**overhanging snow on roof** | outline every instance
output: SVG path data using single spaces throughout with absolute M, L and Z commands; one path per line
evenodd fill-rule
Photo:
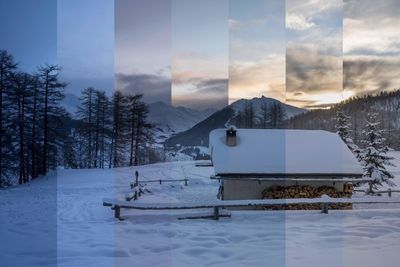
M 216 175 L 222 178 L 232 177 L 255 178 L 322 178 L 335 177 L 339 178 L 348 177 L 362 177 L 362 170 L 361 166 L 352 153 L 337 134 L 320 130 L 293 130 L 237 129 L 237 142 L 236 146 L 226 146 L 226 129 L 215 129 L 210 134 L 210 151 Z

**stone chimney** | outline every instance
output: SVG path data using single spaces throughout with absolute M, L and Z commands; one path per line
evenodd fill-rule
M 237 141 L 236 132 L 237 132 L 235 127 L 231 127 L 226 130 L 226 145 L 229 146 L 236 146 Z

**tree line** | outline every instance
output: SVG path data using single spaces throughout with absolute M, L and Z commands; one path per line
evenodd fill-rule
M 0 167 L 0 186 L 6 186 L 17 182 L 21 184 L 45 174 L 57 166 L 57 156 L 60 151 L 58 145 L 62 140 L 63 134 L 60 130 L 62 122 L 69 115 L 58 105 L 63 97 L 63 91 L 66 85 L 58 80 L 60 68 L 54 65 L 45 65 L 38 67 L 34 73 L 27 73 L 19 70 L 12 55 L 1 49 L 0 54 Z
M 354 143 L 359 146 L 363 146 L 363 127 L 366 123 L 369 112 L 377 113 L 377 119 L 380 123 L 379 125 L 380 129 L 385 129 L 382 133 L 385 140 L 385 144 L 391 148 L 399 150 L 400 146 L 400 90 L 379 92 L 378 94 L 356 96 L 334 105 L 328 109 L 311 110 L 305 113 L 293 117 L 285 122 L 285 127 L 295 129 L 320 129 L 335 132 L 335 119 L 336 113 L 339 109 L 348 115 L 351 123 L 351 137 Z
M 92 87 L 88 87 L 82 91 L 80 99 L 81 103 L 76 114 L 75 125 L 70 129 L 70 133 L 64 156 L 64 166 L 68 168 L 106 168 L 138 165 L 157 161 L 157 152 L 153 145 L 153 125 L 147 122 L 147 118 L 149 110 L 148 105 L 144 103 L 142 94 L 126 95 L 117 90 L 112 97 L 108 97 L 105 92 L 96 89 Z
M 240 128 L 254 128 L 269 129 L 280 128 L 284 127 L 287 116 L 286 112 L 282 104 L 278 101 L 270 103 L 262 103 L 258 112 L 256 111 L 254 106 L 251 101 L 247 101 L 244 106 L 233 119 L 232 122 L 235 125 Z
M 129 95 L 117 91 L 111 96 L 107 96 L 106 92 L 90 87 L 83 89 L 80 98 L 80 105 L 76 114 L 70 114 L 63 108 L 61 103 L 67 83 L 60 81 L 60 67 L 56 65 L 43 65 L 38 67 L 36 71 L 29 73 L 20 70 L 12 55 L 4 50 L 0 50 L 0 188 L 16 184 L 23 184 L 44 175 L 60 166 L 67 168 L 107 168 L 137 165 L 156 161 L 159 156 L 158 150 L 152 147 L 153 139 L 153 126 L 147 122 L 148 107 L 143 101 L 143 95 Z

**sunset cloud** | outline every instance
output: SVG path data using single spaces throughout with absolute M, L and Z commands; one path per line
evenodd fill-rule
M 331 1 L 314 0 L 304 1 L 287 0 L 286 3 L 286 25 L 288 32 L 286 43 L 286 99 L 288 103 L 303 107 L 309 107 L 325 105 L 340 101 L 343 89 L 342 32 L 342 1 L 337 0 Z
M 231 103 L 242 98 L 250 98 L 263 96 L 271 97 L 285 101 L 285 1 L 252 1 L 246 2 L 238 0 L 230 1 L 230 20 L 240 21 L 240 29 L 235 29 L 230 31 L 229 76 L 229 102 Z
M 399 74 L 400 68 L 400 57 L 394 57 L 388 58 L 376 56 L 347 56 L 344 62 L 344 89 L 346 90 L 353 91 L 358 94 L 373 93 L 384 90 L 400 89 L 400 78 Z
M 343 32 L 344 72 L 344 89 L 355 93 L 359 95 L 400 88 L 400 79 L 399 75 L 400 71 L 400 18 L 397 11 L 400 10 L 400 2 L 396 0 L 377 1 L 365 0 L 344 0 L 344 28 Z M 362 10 L 358 7 L 362 5 Z

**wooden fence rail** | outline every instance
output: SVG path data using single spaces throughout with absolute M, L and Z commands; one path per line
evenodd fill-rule
M 375 194 L 388 194 L 388 197 L 392 197 L 392 193 L 400 193 L 400 190 L 392 190 L 390 187 L 388 190 L 374 191 L 372 192 Z M 355 189 L 354 191 L 357 192 L 361 192 L 366 193 L 366 190 Z
M 135 187 L 137 185 L 143 183 L 141 184 L 150 183 L 159 183 L 161 185 L 162 183 L 177 182 L 184 182 L 185 186 L 187 186 L 189 181 L 186 177 L 185 179 L 167 179 L 149 180 L 144 180 L 138 181 L 140 180 L 135 181 L 135 183 L 131 183 L 131 188 Z
M 298 204 L 321 204 L 321 213 L 328 214 L 329 204 L 337 204 L 341 203 L 352 204 L 379 204 L 383 203 L 400 204 L 400 198 L 384 198 L 380 197 L 358 198 L 330 198 L 326 196 L 319 198 L 312 198 L 308 199 L 304 198 L 294 199 L 274 199 L 252 200 L 231 200 L 207 202 L 185 203 L 134 203 L 112 199 L 103 199 L 103 205 L 114 209 L 115 217 L 116 218 L 121 220 L 120 212 L 121 208 L 127 209 L 150 210 L 179 210 L 202 209 L 213 209 L 213 215 L 208 217 L 218 220 L 221 216 L 219 212 L 220 208 L 230 208 L 253 207 L 274 206 Z

